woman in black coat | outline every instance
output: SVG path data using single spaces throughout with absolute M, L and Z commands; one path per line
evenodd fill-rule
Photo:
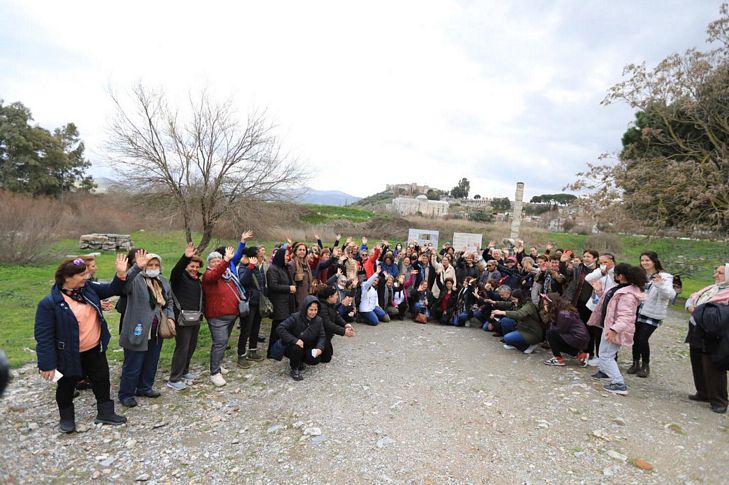
M 336 335 L 351 337 L 355 335 L 352 325 L 346 322 L 337 310 L 337 304 L 339 296 L 337 289 L 332 286 L 326 286 L 318 291 L 317 295 L 320 307 L 319 314 L 323 322 L 326 335 L 326 344 L 325 351 L 322 356 L 321 362 L 326 363 L 330 361 L 333 354 L 332 338 Z
M 278 325 L 276 330 L 280 339 L 286 348 L 284 355 L 290 359 L 290 374 L 293 379 L 299 381 L 303 379 L 301 372 L 304 363 L 314 365 L 325 359 L 331 359 L 331 355 L 324 355 L 326 347 L 326 335 L 322 319 L 318 316 L 319 310 L 319 302 L 315 296 L 309 294 L 304 300 L 299 312 L 293 314 Z
M 272 322 L 267 353 L 267 357 L 271 359 L 271 349 L 278 338 L 277 327 L 280 323 L 291 315 L 295 310 L 295 299 L 296 287 L 286 266 L 286 249 L 283 245 L 275 253 L 266 274 L 268 292 L 268 296 L 273 306 Z

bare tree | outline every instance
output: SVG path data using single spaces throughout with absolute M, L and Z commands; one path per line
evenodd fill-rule
M 199 218 L 202 230 L 202 237 L 197 249 L 202 252 L 211 241 L 216 224 L 231 211 L 236 202 L 244 200 L 270 200 L 284 197 L 288 189 L 301 185 L 306 179 L 306 173 L 294 160 L 290 160 L 284 155 L 273 132 L 274 126 L 266 120 L 266 112 L 254 112 L 248 116 L 244 125 L 238 120 L 231 100 L 220 102 L 213 100 L 207 91 L 202 91 L 196 98 L 190 97 L 188 115 L 183 117 L 168 103 L 163 92 L 148 89 L 140 83 L 131 90 L 128 103 L 111 92 L 117 111 L 109 127 L 107 149 L 125 177 L 125 182 L 137 190 L 155 190 L 169 196 L 183 219 L 188 243 L 192 241 L 193 223 Z

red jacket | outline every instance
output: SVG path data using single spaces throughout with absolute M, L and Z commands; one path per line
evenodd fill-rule
M 370 256 L 363 264 L 366 274 L 368 280 L 374 273 L 376 269 L 376 262 L 381 254 L 381 249 L 378 245 Z
M 234 281 L 226 281 L 222 277 L 228 267 L 228 262 L 222 260 L 215 269 L 209 269 L 203 274 L 202 283 L 204 298 L 204 314 L 207 319 L 224 316 L 239 315 L 238 302 L 238 291 Z

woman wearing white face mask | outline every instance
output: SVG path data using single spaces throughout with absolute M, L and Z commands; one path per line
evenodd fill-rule
M 128 296 L 119 341 L 124 350 L 124 359 L 118 396 L 122 406 L 133 407 L 137 405 L 136 396 L 155 398 L 161 395 L 153 387 L 163 340 L 157 335 L 164 314 L 171 321 L 174 317 L 170 283 L 161 274 L 161 257 L 155 254 L 138 251 L 135 256 L 136 264 L 128 271 L 124 292 Z

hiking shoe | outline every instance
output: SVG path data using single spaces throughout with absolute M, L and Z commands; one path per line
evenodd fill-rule
M 586 365 L 589 366 L 593 367 L 597 367 L 599 363 L 599 357 L 593 357 L 586 361 Z
M 120 402 L 123 406 L 128 407 L 136 407 L 138 403 L 134 397 L 130 397 L 122 399 L 121 398 Z
M 525 354 L 530 354 L 534 352 L 538 345 L 534 344 L 527 347 L 523 352 Z
M 587 361 L 589 358 L 589 354 L 582 352 L 583 353 L 579 353 L 575 358 L 578 362 L 584 366 L 585 366 Z
M 516 349 L 516 347 L 506 344 L 505 345 L 504 343 L 503 348 L 507 350 L 512 350 Z
M 95 424 L 120 425 L 127 423 L 127 417 L 116 414 L 114 410 L 114 401 L 110 400 L 102 403 L 97 403 L 97 415 L 94 421 Z M 133 400 L 135 398 L 128 398 Z
M 297 381 L 299 381 L 303 380 L 303 377 L 298 369 L 291 369 L 290 374 L 293 379 Z
M 211 382 L 217 387 L 221 387 L 226 385 L 226 382 L 222 375 L 222 373 L 218 373 L 210 376 Z
M 688 399 L 693 401 L 702 402 L 709 402 L 709 400 L 703 396 L 697 393 L 696 394 L 692 394 L 688 395 Z
M 593 379 L 597 379 L 597 380 L 601 379 L 605 379 L 609 378 L 609 376 L 601 371 L 599 371 L 597 372 L 591 376 Z
M 544 361 L 544 364 L 550 366 L 565 366 L 565 363 L 564 358 L 560 357 L 553 357 L 549 359 Z
M 257 349 L 250 349 L 247 354 L 246 358 L 251 361 L 258 362 L 263 361 L 265 357 L 259 354 L 258 355 Z
M 621 395 L 627 395 L 628 391 L 626 385 L 624 384 L 613 383 L 603 385 L 604 390 L 609 392 Z
M 248 360 L 247 355 L 243 355 L 238 357 L 237 364 L 238 367 L 244 369 L 251 368 L 252 364 L 250 360 Z
M 190 373 L 188 372 L 181 377 L 181 379 L 188 381 L 192 381 L 198 379 L 198 377 L 196 374 Z
M 189 386 L 183 381 L 185 380 L 183 380 L 176 382 L 168 381 L 166 385 L 168 387 L 176 391 L 180 391 L 185 389 Z
M 161 394 L 158 390 L 151 389 L 144 391 L 140 392 L 136 392 L 136 396 L 142 397 L 153 398 L 157 398 L 161 396 Z

